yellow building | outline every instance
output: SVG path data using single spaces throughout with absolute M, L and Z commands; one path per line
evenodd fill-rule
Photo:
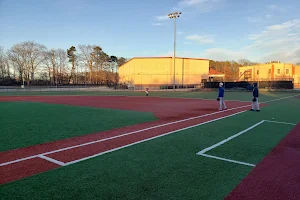
M 120 83 L 124 83 L 133 86 L 154 86 L 169 85 L 173 85 L 174 79 L 174 67 L 173 63 L 174 61 L 172 57 L 137 57 L 131 59 L 127 62 L 121 66 L 119 68 Z M 175 81 L 176 85 L 186 85 L 193 84 L 197 85 L 202 83 L 202 79 L 209 77 L 209 60 L 205 59 L 187 58 L 181 58 L 177 57 L 175 65 Z
M 299 84 L 300 84 L 300 66 L 295 66 L 292 64 L 282 63 L 278 62 L 276 63 L 259 64 L 257 65 L 240 67 L 239 70 L 239 80 L 242 81 L 256 81 L 283 80 L 294 80 L 295 86 Z

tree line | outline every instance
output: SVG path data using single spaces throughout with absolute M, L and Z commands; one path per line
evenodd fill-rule
M 34 84 L 60 85 L 73 84 L 81 84 L 114 85 L 119 83 L 119 76 L 117 72 L 118 67 L 125 63 L 128 60 L 123 57 L 117 57 L 114 55 L 108 55 L 100 46 L 94 45 L 78 45 L 78 47 L 72 46 L 66 50 L 58 48 L 59 49 L 49 49 L 44 45 L 31 41 L 27 41 L 13 45 L 10 49 L 6 50 L 0 46 L 0 85 L 27 84 L 27 85 Z M 210 60 L 209 67 L 225 74 L 225 80 L 230 81 L 239 80 L 239 67 L 244 66 L 254 65 L 259 63 L 252 62 L 246 59 L 241 59 L 237 61 L 216 61 Z
M 113 55 L 108 55 L 100 46 L 94 45 L 78 45 L 78 47 L 72 46 L 66 50 L 58 48 L 59 49 L 49 49 L 44 45 L 31 41 L 27 41 L 13 45 L 10 49 L 6 50 L 2 47 L 0 47 L 0 83 L 8 85 L 15 83 L 31 85 L 29 84 L 38 84 L 45 83 L 53 85 L 74 84 L 87 84 L 110 85 L 118 83 L 119 77 L 117 71 L 118 67 L 125 63 L 127 59 Z
M 210 60 L 209 63 L 209 67 L 221 73 L 225 74 L 225 81 L 235 81 L 239 79 L 239 67 L 244 66 L 246 66 L 255 65 L 259 63 L 251 62 L 250 60 L 244 59 L 240 59 L 237 61 L 233 61 L 235 60 L 229 61 L 216 61 Z

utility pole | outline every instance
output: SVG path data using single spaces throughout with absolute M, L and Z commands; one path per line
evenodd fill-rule
M 175 71 L 176 55 L 176 18 L 181 17 L 179 16 L 183 13 L 181 12 L 174 12 L 172 13 L 171 13 L 167 16 L 171 19 L 174 19 L 174 52 L 173 63 L 174 61 L 173 68 L 174 66 L 173 74 L 174 72 L 173 77 L 173 88 L 175 91 L 175 86 L 176 82 L 175 77 Z

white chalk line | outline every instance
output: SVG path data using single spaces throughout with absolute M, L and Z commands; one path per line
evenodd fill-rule
M 297 124 L 285 122 L 281 122 L 268 120 L 263 120 L 246 129 L 240 132 L 225 139 L 221 141 L 220 142 L 213 145 L 202 150 L 195 154 L 207 157 L 221 160 L 229 162 L 231 162 L 239 164 L 251 166 L 256 166 L 254 165 L 249 163 L 233 160 L 219 157 L 206 154 L 205 153 L 227 142 L 241 135 L 258 126 L 265 122 L 274 123 L 280 124 L 291 125 L 295 126 Z
M 203 154 L 223 144 L 243 134 L 259 125 L 263 123 L 265 121 L 261 121 L 248 128 L 240 132 L 225 139 L 213 145 L 198 152 L 197 154 Z
M 81 146 L 85 146 L 87 145 L 105 141 L 120 137 L 121 137 L 139 132 L 141 132 L 141 130 L 137 131 L 132 132 L 112 137 L 99 140 L 91 142 L 73 146 L 56 150 L 28 157 L 23 158 L 8 162 L 4 163 L 1 163 L 0 166 L 3 166 L 26 160 L 34 158 L 39 157 L 42 155 L 47 155 L 66 150 L 76 148 Z M 121 147 L 116 148 L 116 150 L 137 144 L 143 142 L 160 137 L 173 133 L 185 130 L 202 125 L 219 120 L 236 115 L 247 111 L 242 111 L 233 114 L 218 118 L 211 120 L 198 124 L 190 126 L 180 129 L 157 136 L 143 140 L 137 142 Z M 113 149 L 106 152 L 106 153 L 113 151 L 115 150 Z M 103 152 L 98 155 L 101 155 L 105 153 L 105 152 Z M 84 160 L 87 158 L 83 158 L 79 160 Z M 145 130 L 150 130 L 150 128 L 149 128 Z
M 92 158 L 108 153 L 121 149 L 131 146 L 148 141 L 158 138 L 178 132 L 182 131 L 196 127 L 216 121 L 230 117 L 246 112 L 247 111 L 241 111 L 236 113 L 222 117 L 211 120 L 198 124 L 190 126 L 173 131 L 169 132 L 156 136 L 152 137 L 136 142 L 126 145 L 116 148 L 97 154 L 80 159 L 76 160 L 66 163 L 66 165 L 72 164 L 85 160 Z
M 270 120 L 264 120 L 265 122 L 274 123 L 280 124 L 293 125 L 294 126 L 298 124 L 286 122 L 282 122 Z
M 1 163 L 0 166 L 3 166 L 14 163 L 37 157 L 40 155 L 46 155 L 55 153 L 71 149 L 89 145 L 101 142 L 118 138 L 133 134 L 141 132 L 158 128 L 166 126 L 183 122 L 195 119 L 203 118 L 204 117 L 213 115 L 217 114 L 231 110 L 233 110 L 245 107 L 249 107 L 249 105 L 245 106 L 242 106 L 225 110 L 207 114 L 199 116 L 189 118 L 172 122 L 167 123 L 150 127 L 148 128 L 142 129 L 135 131 L 119 135 L 111 137 L 93 141 L 81 144 L 55 150 L 36 155 L 23 158 L 14 160 L 15 161 L 4 162 L 6 163 Z
M 54 159 L 43 155 L 39 155 L 38 157 L 46 160 L 59 165 L 61 166 L 65 166 L 65 163 Z
M 198 154 L 198 155 L 206 157 L 215 159 L 224 161 L 229 162 L 230 162 L 234 163 L 248 166 L 255 167 L 255 165 L 253 164 L 248 163 L 234 160 L 223 158 L 219 157 L 206 154 Z
M 18 159 L 0 164 L 0 168 L 2 166 L 8 165 L 19 162 L 24 161 L 30 159 L 36 158 L 42 155 L 46 155 L 58 152 L 63 151 L 70 149 L 88 145 L 100 142 L 100 140 L 96 140 L 91 142 L 85 143 L 64 148 L 52 151 L 41 154 L 39 154 L 23 158 Z M 193 117 L 182 120 L 177 121 L 159 125 L 136 131 L 120 135 L 119 136 L 120 137 L 148 130 L 161 127 L 186 121 L 203 117 L 220 113 L 228 111 L 251 106 L 252 105 L 244 105 L 246 106 L 242 106 L 225 110 L 212 113 L 203 115 L 201 116 Z M 292 95 L 294 96 L 290 96 L 276 99 L 263 102 L 261 103 L 265 103 L 273 101 L 278 101 L 280 100 L 295 97 L 300 95 Z M 116 137 L 111 138 L 109 139 L 113 139 L 118 136 L 114 136 Z M 110 138 L 106 138 L 106 140 L 108 139 Z

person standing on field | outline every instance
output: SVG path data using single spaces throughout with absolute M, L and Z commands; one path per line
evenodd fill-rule
M 218 98 L 217 99 L 219 102 L 219 110 L 227 109 L 227 107 L 225 103 L 224 98 L 225 89 L 223 88 L 223 84 L 221 81 L 219 84 Z
M 146 95 L 147 97 L 149 94 L 149 88 L 147 86 L 145 91 Z
M 260 110 L 260 108 L 258 100 L 259 95 L 259 91 L 257 87 L 257 83 L 254 83 L 253 86 L 254 87 L 253 90 L 252 106 L 252 107 L 251 111 L 255 111 L 255 109 L 258 113 Z

